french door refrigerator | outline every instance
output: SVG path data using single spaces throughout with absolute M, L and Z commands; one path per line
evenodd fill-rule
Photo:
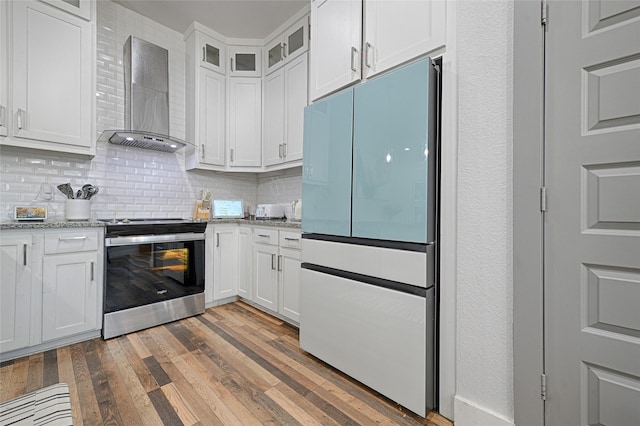
M 437 129 L 438 81 L 437 68 L 428 57 L 311 104 L 305 109 L 304 120 L 302 243 L 302 261 L 300 299 L 300 345 L 303 349 L 423 417 L 435 405 L 435 272 L 437 183 Z

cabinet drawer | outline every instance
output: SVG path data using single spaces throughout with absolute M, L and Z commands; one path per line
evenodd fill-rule
M 78 232 L 63 232 L 53 233 L 45 235 L 44 252 L 46 254 L 51 254 L 75 252 L 88 251 L 97 251 L 101 242 L 97 231 L 80 231 Z
M 257 243 L 272 245 L 278 245 L 279 241 L 278 240 L 278 230 L 276 229 L 256 228 L 254 231 L 254 242 Z
M 284 247 L 295 249 L 300 249 L 301 245 L 301 232 L 281 231 L 279 238 L 279 246 Z

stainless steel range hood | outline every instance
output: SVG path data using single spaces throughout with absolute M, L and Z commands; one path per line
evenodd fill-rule
M 169 101 L 168 50 L 133 36 L 130 36 L 125 43 L 124 48 L 125 111 L 125 130 L 105 130 L 97 141 L 159 151 L 175 152 L 190 144 L 184 141 L 169 135 Z

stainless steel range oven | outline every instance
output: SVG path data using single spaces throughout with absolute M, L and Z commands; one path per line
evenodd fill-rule
M 204 312 L 205 258 L 205 223 L 187 221 L 179 219 L 150 220 L 146 219 L 118 220 L 106 220 L 105 243 L 105 279 L 103 333 L 105 339 L 176 320 Z

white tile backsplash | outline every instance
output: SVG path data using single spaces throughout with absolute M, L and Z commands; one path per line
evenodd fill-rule
M 192 217 L 195 200 L 203 189 L 210 190 L 214 198 L 241 198 L 252 204 L 256 203 L 258 182 L 255 174 L 224 174 L 208 172 L 185 172 L 183 155 L 142 150 L 98 143 L 96 156 L 91 160 L 35 150 L 27 150 L 11 147 L 2 147 L 0 151 L 0 221 L 8 220 L 15 204 L 36 204 L 48 206 L 50 218 L 64 219 L 64 196 L 56 189 L 57 185 L 69 182 L 76 190 L 86 183 L 97 185 L 101 190 L 92 200 L 92 218 L 133 217 Z M 124 129 L 124 75 L 122 63 L 123 42 L 132 34 L 169 50 L 170 106 L 170 134 L 183 140 L 185 136 L 185 46 L 181 34 L 109 1 L 99 1 L 97 23 L 96 116 L 96 140 L 104 129 Z M 39 193 L 43 182 L 53 186 L 53 199 L 46 202 Z
M 29 204 L 48 205 L 50 218 L 64 219 L 64 196 L 55 187 L 60 184 L 69 183 L 78 190 L 85 182 L 97 185 L 101 190 L 92 200 L 92 218 L 135 217 L 191 217 L 195 200 L 203 189 L 211 191 L 213 198 L 238 198 L 253 206 L 259 203 L 282 203 L 289 207 L 291 201 L 301 197 L 301 168 L 263 174 L 249 174 L 215 173 L 204 171 L 184 171 L 184 154 L 172 154 L 98 143 L 96 156 L 90 160 L 42 151 L 7 147 L 0 148 L 0 221 L 8 220 L 15 204 Z M 110 1 L 97 1 L 96 140 L 103 130 L 124 128 L 124 74 L 122 62 L 123 45 L 131 34 L 169 50 L 170 135 L 185 139 L 185 45 L 181 34 Z M 42 182 L 53 186 L 53 199 L 48 201 L 43 199 L 40 193 Z

